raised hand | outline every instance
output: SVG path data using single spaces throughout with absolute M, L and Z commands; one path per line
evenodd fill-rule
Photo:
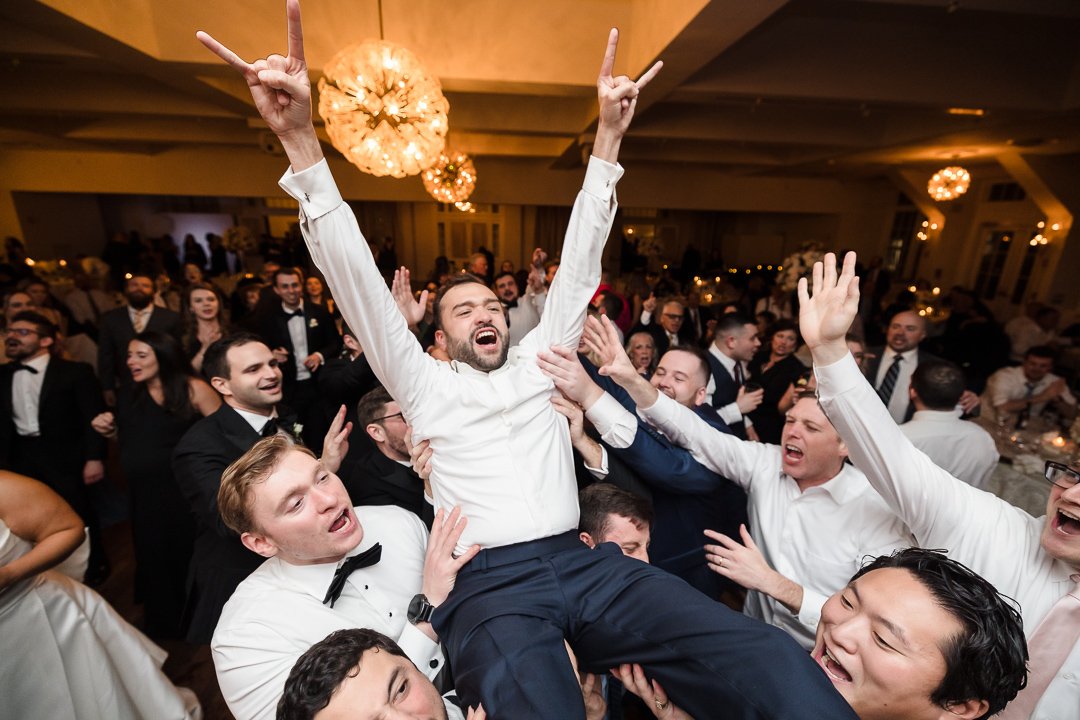
M 413 295 L 411 289 L 410 271 L 403 266 L 394 272 L 394 277 L 392 282 L 391 291 L 399 310 L 410 327 L 416 327 L 424 318 L 429 291 L 425 289 L 417 300 Z
M 323 454 L 320 459 L 325 469 L 332 473 L 337 473 L 349 449 L 348 438 L 353 428 L 353 422 L 345 422 L 346 407 L 342 404 L 324 438 Z
M 625 386 L 640 377 L 626 353 L 618 337 L 617 331 L 607 316 L 603 316 L 598 320 L 594 317 L 588 317 L 583 333 L 583 338 L 587 346 L 601 360 L 600 374 L 611 377 L 621 385 Z
M 276 54 L 248 63 L 204 31 L 199 31 L 196 36 L 200 42 L 243 76 L 247 83 L 257 110 L 270 128 L 282 141 L 295 170 L 300 170 L 322 158 L 311 120 L 311 89 L 304 52 L 300 10 L 298 0 L 286 0 L 286 9 L 288 28 L 288 55 L 284 57 Z M 308 156 L 314 153 L 319 157 L 297 156 L 298 144 Z
M 813 292 L 809 294 L 806 278 L 801 278 L 797 286 L 800 303 L 800 315 L 799 328 L 805 342 L 811 350 L 816 365 L 827 365 L 837 361 L 849 352 L 844 338 L 858 312 L 859 300 L 858 278 L 854 274 L 856 256 L 854 252 L 849 252 L 844 260 L 842 272 L 837 276 L 835 254 L 827 253 L 822 262 L 815 263 L 812 273 L 813 281 Z
M 608 41 L 597 82 L 598 98 L 600 106 L 599 123 L 601 127 L 607 127 L 621 134 L 625 133 L 633 116 L 640 90 L 648 84 L 663 66 L 662 61 L 658 61 L 635 82 L 625 75 L 613 76 L 619 33 L 615 27 L 609 33 Z

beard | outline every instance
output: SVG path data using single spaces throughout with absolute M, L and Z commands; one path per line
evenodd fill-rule
M 137 310 L 142 310 L 149 306 L 152 300 L 152 296 L 141 293 L 131 293 L 126 295 L 126 298 L 130 306 Z
M 455 339 L 447 335 L 447 353 L 451 359 L 467 364 L 480 371 L 489 372 L 497 369 L 505 364 L 508 354 L 508 334 L 500 331 L 493 325 L 489 324 L 481 327 L 488 327 L 494 330 L 498 336 L 501 349 L 498 357 L 482 356 L 476 351 L 472 338 L 475 334 L 475 330 L 469 338 L 462 340 Z

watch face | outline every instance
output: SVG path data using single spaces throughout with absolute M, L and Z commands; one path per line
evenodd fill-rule
M 423 594 L 417 594 L 411 599 L 408 609 L 407 617 L 410 622 L 414 623 L 426 621 L 429 619 L 431 612 L 433 608 L 427 599 Z

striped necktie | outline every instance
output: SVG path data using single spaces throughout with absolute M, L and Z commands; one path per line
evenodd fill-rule
M 884 405 L 888 407 L 892 395 L 896 385 L 900 370 L 900 364 L 902 360 L 902 356 L 897 354 L 894 359 L 877 391 Z

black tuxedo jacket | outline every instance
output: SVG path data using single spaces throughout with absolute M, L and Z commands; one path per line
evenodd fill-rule
M 397 506 L 416 514 L 430 530 L 434 517 L 434 509 L 424 498 L 423 481 L 411 467 L 406 467 L 382 454 L 371 442 L 367 442 L 368 450 L 364 456 L 350 466 L 345 484 L 354 505 Z
M 739 387 L 735 380 L 719 360 L 709 352 L 708 357 L 711 373 L 715 386 L 715 391 L 708 400 L 709 404 L 717 411 L 735 401 L 738 395 Z M 744 441 L 747 437 L 744 422 L 740 421 L 729 425 L 730 431 Z
M 101 316 L 101 325 L 98 343 L 98 373 L 104 390 L 114 390 L 121 386 L 127 387 L 132 384 L 131 376 L 125 365 L 128 345 L 136 334 L 129 315 L 127 305 L 107 312 Z M 179 340 L 181 331 L 180 316 L 171 310 L 155 306 L 145 329 L 173 335 Z
M 41 449 L 34 465 L 49 475 L 37 479 L 45 481 L 56 489 L 67 483 L 82 483 L 82 468 L 87 460 L 104 460 L 106 451 L 105 440 L 90 427 L 91 420 L 105 408 L 91 365 L 55 357 L 50 359 L 43 378 L 38 413 Z M 0 467 L 15 469 L 19 441 L 13 417 L 13 391 L 14 365 L 0 366 Z
M 325 362 L 335 358 L 342 347 L 341 338 L 331 315 L 323 306 L 304 301 L 303 310 L 307 341 L 308 354 L 321 353 Z M 283 380 L 286 391 L 296 382 L 296 354 L 287 325 L 289 318 L 285 313 L 279 301 L 265 309 L 258 321 L 259 333 L 270 348 L 284 347 L 289 353 L 289 360 L 282 365 Z
M 876 379 L 886 348 L 882 346 L 868 349 L 874 356 L 865 366 L 864 373 L 873 388 L 877 389 Z M 918 364 L 929 362 L 941 362 L 941 358 L 931 353 L 925 351 L 920 347 L 917 352 Z M 911 421 L 915 411 L 915 405 L 909 400 L 904 416 L 904 422 Z M 909 388 L 897 386 L 893 392 L 902 392 L 906 395 Z
M 223 606 L 241 581 L 266 559 L 243 546 L 238 536 L 225 526 L 218 511 L 217 496 L 223 471 L 258 441 L 261 436 L 230 406 L 224 403 L 216 412 L 196 422 L 181 439 L 174 450 L 173 467 L 177 483 L 188 502 L 196 521 L 197 533 L 188 579 L 188 595 L 185 617 L 188 641 L 200 644 L 209 643 Z

